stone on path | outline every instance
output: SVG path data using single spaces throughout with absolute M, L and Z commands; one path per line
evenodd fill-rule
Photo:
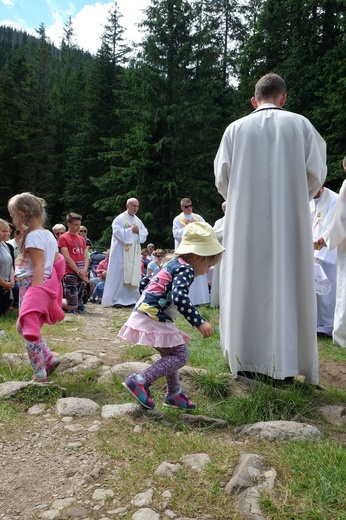
M 69 416 L 86 417 L 93 416 L 100 413 L 100 406 L 92 400 L 85 398 L 80 398 L 68 397 L 70 398 L 59 399 L 56 404 L 56 408 L 58 415 Z
M 259 422 L 254 424 L 250 424 L 235 428 L 234 431 L 240 435 L 245 436 L 258 437 L 258 438 L 272 442 L 276 440 L 306 440 L 317 441 L 321 440 L 322 436 L 321 432 L 316 428 L 310 425 L 293 421 L 269 421 L 265 422 Z
M 132 516 L 132 520 L 158 520 L 160 519 L 160 515 L 156 512 L 153 510 L 149 508 L 144 508 L 139 510 Z
M 119 417 L 125 415 L 135 416 L 142 414 L 142 406 L 131 403 L 124 403 L 126 404 L 114 405 L 103 405 L 101 414 L 104 419 Z

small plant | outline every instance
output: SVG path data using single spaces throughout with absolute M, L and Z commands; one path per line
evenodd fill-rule
M 216 373 L 208 371 L 207 373 L 203 373 L 197 374 L 194 378 L 198 384 L 202 392 L 209 396 L 213 398 L 221 398 L 229 396 L 230 391 L 230 387 L 229 376 L 225 374 Z
M 62 397 L 62 389 L 56 386 L 46 385 L 39 385 L 33 384 L 21 389 L 20 391 L 16 392 L 15 396 L 10 399 L 14 402 L 23 404 L 28 408 L 34 405 L 42 402 L 49 403 L 54 403 Z

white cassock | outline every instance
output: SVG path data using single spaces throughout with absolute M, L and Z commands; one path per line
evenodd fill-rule
M 193 305 L 209 304 L 210 299 L 207 274 L 196 277 L 191 285 L 189 289 L 189 298 Z M 173 219 L 173 235 L 175 242 L 175 249 L 177 249 L 181 243 L 183 232 L 185 228 L 182 223 L 179 215 Z M 192 214 L 190 215 L 184 215 L 184 219 L 190 219 L 198 216 L 201 222 L 206 222 L 200 215 Z
M 326 294 L 317 294 L 317 332 L 323 333 L 332 336 L 334 320 L 334 316 L 336 293 L 336 271 L 337 253 L 336 249 L 330 251 L 326 246 L 319 250 L 315 250 L 314 254 L 330 283 L 331 290 Z M 327 226 L 334 212 L 335 206 L 338 199 L 338 194 L 328 188 L 324 188 L 322 195 L 317 199 L 310 200 L 311 219 L 313 238 L 314 243 L 321 237 Z
M 240 371 L 258 372 L 279 379 L 303 375 L 312 384 L 318 384 L 318 355 L 316 329 L 316 301 L 309 201 L 316 193 L 326 178 L 326 143 L 308 120 L 302 116 L 281 110 L 270 104 L 265 104 L 251 114 L 229 125 L 223 136 L 215 160 L 215 180 L 219 193 L 227 202 L 223 242 L 225 249 L 221 266 L 222 289 L 220 293 L 220 329 L 222 349 L 234 376 Z
M 336 302 L 334 319 L 333 342 L 341 347 L 346 348 L 346 179 L 342 185 L 337 203 L 336 202 L 334 213 L 330 221 L 327 226 L 327 230 L 322 235 L 329 249 L 333 249 L 337 247 L 337 279 Z
M 213 269 L 210 298 L 210 307 L 219 307 L 219 298 L 220 276 L 220 271 L 222 259 L 221 256 L 221 261 L 216 264 Z M 216 221 L 213 227 L 215 233 L 221 245 L 222 245 L 223 241 L 224 225 L 224 216 Z
M 141 276 L 140 270 L 141 252 L 141 248 L 140 244 L 145 242 L 148 232 L 140 219 L 136 216 L 132 216 L 126 211 L 114 219 L 112 225 L 112 236 L 109 261 L 102 302 L 103 306 L 112 306 L 116 304 L 126 306 L 135 304 L 139 298 L 138 286 Z M 133 233 L 130 225 L 136 224 L 139 228 L 139 234 Z M 132 272 L 127 272 L 130 266 Z

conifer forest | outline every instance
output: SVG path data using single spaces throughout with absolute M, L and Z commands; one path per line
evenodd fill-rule
M 47 200 L 48 227 L 65 220 L 66 214 L 71 211 L 81 214 L 91 240 L 102 247 L 109 247 L 112 219 L 125 209 L 126 200 L 134 195 L 140 202 L 139 216 L 149 231 L 148 240 L 158 247 L 173 247 L 172 220 L 180 211 L 180 198 L 191 197 L 195 211 L 211 224 L 221 217 L 221 198 L 214 185 L 213 161 L 222 135 L 228 124 L 252 111 L 250 100 L 259 77 L 269 72 L 276 72 L 286 80 L 288 97 L 285 109 L 305 115 L 327 142 L 328 162 L 327 187 L 338 192 L 344 178 L 341 162 L 346 153 L 346 0 L 152 0 L 140 24 L 141 42 L 135 45 L 123 38 L 122 16 L 115 1 L 109 14 L 97 53 L 93 56 L 79 48 L 75 41 L 72 18 L 66 20 L 61 46 L 57 49 L 47 38 L 44 23 L 38 28 L 36 37 L 4 26 L 0 27 L 0 218 L 9 219 L 6 202 L 13 194 L 29 191 Z

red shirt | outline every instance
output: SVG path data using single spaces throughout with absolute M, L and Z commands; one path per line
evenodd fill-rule
M 86 243 L 84 238 L 79 235 L 73 235 L 67 232 L 59 236 L 58 245 L 59 249 L 63 247 L 66 247 L 72 260 L 74 261 L 80 270 L 84 268 L 85 262 L 85 257 Z M 76 274 L 74 270 L 69 267 L 66 262 L 65 273 L 71 273 Z

